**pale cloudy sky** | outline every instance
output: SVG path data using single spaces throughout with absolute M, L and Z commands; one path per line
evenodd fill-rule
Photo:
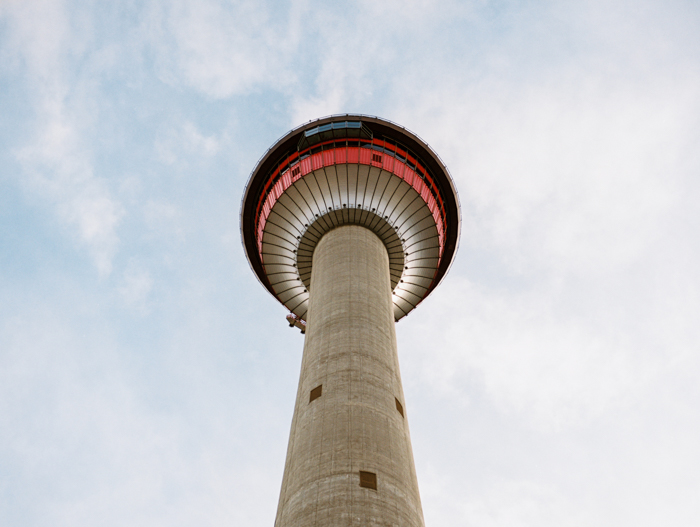
M 410 316 L 397 324 L 399 350 L 423 506 L 428 527 L 700 526 L 700 212 L 700 6 L 692 0 L 398 2 L 120 1 L 0 0 L 0 526 L 271 526 L 275 516 L 304 338 L 284 322 L 285 310 L 258 284 L 243 255 L 237 222 L 243 187 L 256 161 L 277 138 L 296 125 L 327 114 L 353 112 L 389 118 L 416 132 L 442 156 L 455 178 L 462 204 L 463 234 L 456 262 L 441 287 Z

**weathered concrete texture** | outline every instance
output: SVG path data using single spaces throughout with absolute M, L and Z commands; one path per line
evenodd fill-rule
M 395 398 L 405 407 L 399 370 L 389 276 L 389 261 L 386 248 L 374 233 L 362 226 L 349 225 L 336 228 L 323 236 L 314 251 L 307 330 L 300 379 L 275 527 L 295 527 L 390 526 L 411 527 L 424 525 L 407 421 L 397 410 Z M 360 470 L 377 473 L 377 490 L 360 487 Z M 310 402 L 310 391 L 323 385 L 321 396 Z

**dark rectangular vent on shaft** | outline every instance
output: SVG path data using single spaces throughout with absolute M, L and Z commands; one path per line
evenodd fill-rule
M 381 163 L 382 161 L 382 156 L 378 154 L 373 154 L 372 157 L 373 162 Z
M 402 417 L 404 417 L 404 412 L 403 407 L 399 400 L 396 398 L 395 397 L 395 402 L 397 411 L 401 414 Z
M 360 471 L 360 486 L 365 488 L 369 488 L 377 491 L 377 478 L 376 473 L 368 472 L 364 471 Z
M 309 402 L 311 402 L 320 397 L 321 397 L 322 393 L 322 385 L 320 385 L 312 390 L 311 389 Z

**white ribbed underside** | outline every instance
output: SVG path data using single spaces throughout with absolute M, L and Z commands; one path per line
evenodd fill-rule
M 437 227 L 428 206 L 415 190 L 402 179 L 378 167 L 356 164 L 342 164 L 322 168 L 308 174 L 291 185 L 274 205 L 265 225 L 262 247 L 262 259 L 266 274 L 279 300 L 292 312 L 303 319 L 307 316 L 311 259 L 315 245 L 324 233 L 342 224 L 356 224 L 363 225 L 375 232 L 384 242 L 389 253 L 392 285 L 394 319 L 398 320 L 410 312 L 426 295 L 436 273 L 439 261 L 439 243 Z

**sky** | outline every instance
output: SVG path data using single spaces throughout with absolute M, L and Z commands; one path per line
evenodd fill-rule
M 201 0 L 124 0 L 118 1 L 0 0 L 0 526 L 271 526 L 275 519 L 304 339 L 285 322 L 286 311 L 258 282 L 244 257 L 239 228 L 240 201 L 250 173 L 267 148 L 293 127 L 329 114 L 362 113 L 396 121 L 426 140 L 449 167 L 460 196 L 463 223 L 459 252 L 445 280 L 419 308 L 396 325 L 406 404 L 426 526 L 525 527 L 700 526 L 700 212 L 700 4 L 679 0 L 288 2 Z

